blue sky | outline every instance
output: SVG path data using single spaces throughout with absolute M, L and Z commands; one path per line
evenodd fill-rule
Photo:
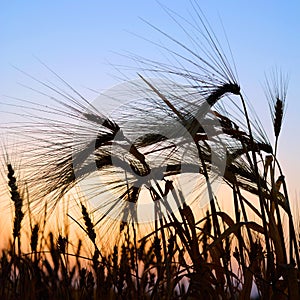
M 150 58 L 157 58 L 158 54 L 154 52 L 147 42 L 132 33 L 158 41 L 161 37 L 139 18 L 143 18 L 181 40 L 185 38 L 178 30 L 157 2 L 152 0 L 144 1 L 46 1 L 42 2 L 30 1 L 2 1 L 0 5 L 0 39 L 1 43 L 0 58 L 0 95 L 36 97 L 17 83 L 28 83 L 28 79 L 13 68 L 15 66 L 43 80 L 47 80 L 49 74 L 34 57 L 38 57 L 74 86 L 79 89 L 87 87 L 98 90 L 102 90 L 110 87 L 116 82 L 113 77 L 114 71 L 106 62 L 117 65 L 124 63 L 124 58 L 115 54 L 129 51 Z M 197 1 L 214 28 L 220 28 L 221 19 L 229 39 L 237 67 L 241 85 L 251 100 L 267 131 L 271 132 L 271 121 L 261 85 L 264 79 L 264 73 L 277 66 L 287 72 L 290 77 L 288 97 L 288 106 L 285 118 L 284 127 L 280 141 L 279 154 L 288 178 L 291 192 L 299 191 L 297 174 L 300 166 L 299 148 L 300 108 L 299 93 L 300 71 L 300 20 L 300 1 Z M 181 15 L 187 16 L 192 7 L 188 1 L 159 1 Z M 5 109 L 0 105 L 1 115 Z

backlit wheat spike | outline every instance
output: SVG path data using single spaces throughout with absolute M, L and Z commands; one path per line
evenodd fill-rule
M 284 103 L 281 99 L 277 98 L 274 109 L 274 129 L 275 137 L 278 138 L 279 134 L 280 134 L 282 122 L 284 110 Z
M 273 120 L 274 136 L 275 134 L 276 139 L 278 138 L 281 130 L 284 113 L 286 99 L 287 95 L 288 81 L 288 76 L 281 72 L 276 69 L 271 73 L 270 78 L 266 77 L 265 84 L 266 88 L 265 89 L 265 93 L 268 100 L 271 113 Z
M 32 231 L 30 244 L 31 246 L 31 250 L 32 252 L 36 252 L 37 250 L 38 241 L 39 225 L 37 224 L 35 224 Z
M 96 234 L 94 228 L 94 226 L 88 213 L 86 208 L 82 203 L 81 205 L 82 213 L 86 227 L 86 229 L 88 236 L 93 243 L 95 243 L 96 238 Z
M 7 164 L 8 174 L 8 180 L 9 178 L 8 184 L 10 188 L 11 200 L 13 201 L 15 209 L 15 213 L 13 230 L 13 234 L 14 242 L 18 237 L 18 247 L 20 252 L 20 237 L 21 223 L 25 214 L 22 211 L 23 202 L 22 198 L 19 193 L 18 187 L 16 181 L 15 172 L 11 164 L 9 164 L 11 163 Z

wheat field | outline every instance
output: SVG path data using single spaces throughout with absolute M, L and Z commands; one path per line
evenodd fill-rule
M 197 1 L 190 1 L 194 18 L 189 21 L 166 7 L 167 14 L 189 39 L 189 45 L 151 23 L 145 23 L 166 43 L 152 42 L 167 60 L 155 60 L 131 54 L 127 55 L 130 66 L 117 66 L 122 77 L 127 68 L 135 71 L 135 78 L 121 77 L 122 83 L 90 100 L 42 61 L 38 61 L 57 82 L 50 83 L 22 70 L 22 76 L 30 79 L 38 88 L 29 87 L 31 91 L 52 101 L 51 105 L 19 98 L 13 122 L 3 125 L 4 137 L 1 142 L 1 197 L 7 200 L 6 209 L 12 213 L 3 220 L 10 232 L 3 235 L 0 262 L 0 299 L 267 299 L 300 299 L 299 278 L 300 255 L 299 248 L 299 216 L 289 192 L 288 185 L 278 152 L 287 102 L 289 76 L 278 68 L 266 74 L 263 85 L 271 119 L 271 137 L 266 131 L 242 87 L 230 47 L 222 43 L 203 13 Z

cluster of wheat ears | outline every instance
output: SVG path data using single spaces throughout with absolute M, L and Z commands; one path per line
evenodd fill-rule
M 156 45 L 169 54 L 169 62 L 158 62 L 134 56 L 139 65 L 139 87 L 144 96 L 129 104 L 114 117 L 105 115 L 58 76 L 68 91 L 29 76 L 48 91 L 38 91 L 40 95 L 50 95 L 57 105 L 51 107 L 23 100 L 34 112 L 45 113 L 44 117 L 28 114 L 32 121 L 10 126 L 10 133 L 18 136 L 13 149 L 20 148 L 23 156 L 20 164 L 14 166 L 7 147 L 2 171 L 8 176 L 7 184 L 14 207 L 13 231 L 10 246 L 2 251 L 0 262 L 0 299 L 249 299 L 254 296 L 263 299 L 300 299 L 299 284 L 299 240 L 292 214 L 285 177 L 276 156 L 287 92 L 287 78 L 280 72 L 274 72 L 266 81 L 266 91 L 273 122 L 275 144 L 271 145 L 246 101 L 234 70 L 221 45 L 198 8 L 195 6 L 196 24 L 168 12 L 194 47 L 189 47 L 154 26 L 150 25 L 172 44 L 173 48 Z M 77 203 L 81 214 L 78 218 L 66 210 L 66 217 L 83 233 L 76 243 L 67 233 L 47 229 L 48 216 L 66 196 L 71 203 Z M 139 222 L 138 206 L 143 196 L 153 201 L 154 219 L 147 231 Z M 221 208 L 212 185 L 215 178 L 227 189 L 226 203 L 233 206 L 233 214 Z M 190 187 L 177 183 L 184 176 L 196 181 L 191 198 L 188 202 L 184 191 Z M 115 244 L 109 251 L 104 241 L 112 231 L 116 232 Z M 204 190 L 208 196 L 207 206 L 201 207 L 196 205 Z M 91 184 L 83 197 L 80 192 L 78 185 L 86 181 Z M 29 218 L 29 239 L 20 239 L 25 227 Z M 221 173 L 218 166 L 212 166 L 213 159 L 225 165 Z M 208 137 L 207 126 L 215 126 L 217 121 L 218 126 Z M 163 84 L 158 86 L 152 77 L 161 78 Z M 88 251 L 82 251 L 84 241 L 89 244 Z M 176 203 L 177 211 L 173 210 L 169 201 Z M 101 178 L 99 185 L 90 178 Z M 93 206 L 88 203 L 93 198 Z

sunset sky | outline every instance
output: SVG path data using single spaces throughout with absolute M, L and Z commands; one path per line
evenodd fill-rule
M 1 119 L 10 120 L 5 112 L 8 108 L 1 103 L 9 101 L 1 95 L 37 100 L 37 95 L 21 86 L 19 83 L 30 85 L 29 79 L 14 68 L 16 67 L 46 82 L 50 73 L 37 61 L 36 57 L 44 62 L 73 86 L 83 92 L 89 94 L 88 88 L 100 91 L 112 87 L 116 82 L 114 75 L 119 75 L 112 66 L 128 64 L 128 60 L 118 54 L 134 53 L 147 58 L 159 58 L 159 53 L 155 53 L 149 43 L 141 38 L 142 37 L 158 42 L 162 37 L 140 18 L 144 19 L 183 42 L 185 37 L 178 29 L 157 1 L 112 1 L 48 1 L 44 2 L 30 1 L 2 1 L 0 12 L 0 36 L 1 44 L 0 57 L 0 107 Z M 262 86 L 264 75 L 274 67 L 280 68 L 290 76 L 288 95 L 288 102 L 283 129 L 280 140 L 279 154 L 289 186 L 291 197 L 299 195 L 298 178 L 300 163 L 299 149 L 300 107 L 299 95 L 300 69 L 300 23 L 299 19 L 300 5 L 299 1 L 256 1 L 197 1 L 213 28 L 222 33 L 222 26 L 224 26 L 234 57 L 239 77 L 239 82 L 262 120 L 266 130 L 271 135 L 271 121 Z M 192 8 L 188 1 L 163 1 L 159 2 L 189 19 L 189 12 Z

